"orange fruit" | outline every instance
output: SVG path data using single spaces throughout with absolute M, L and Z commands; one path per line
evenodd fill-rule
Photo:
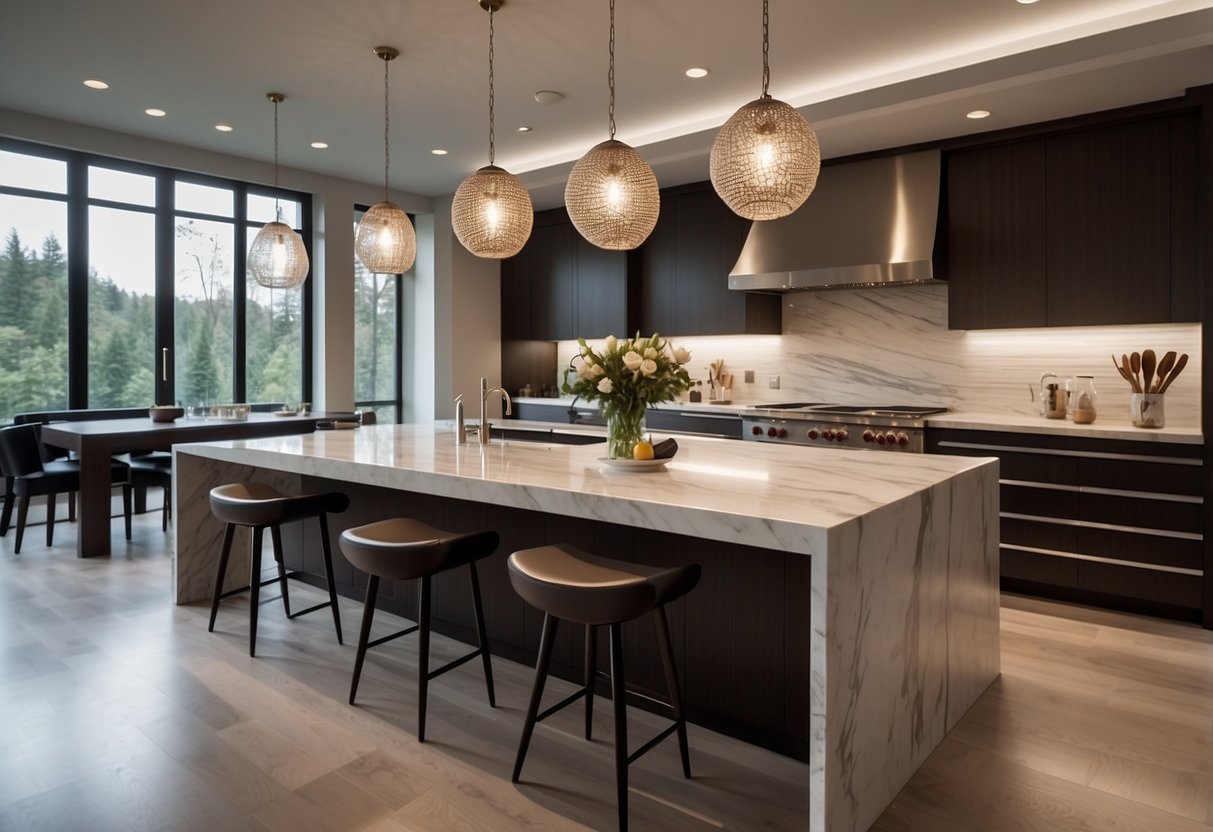
M 654 457 L 654 450 L 653 446 L 650 442 L 642 440 L 634 445 L 633 450 L 633 459 L 638 460 L 652 460 Z

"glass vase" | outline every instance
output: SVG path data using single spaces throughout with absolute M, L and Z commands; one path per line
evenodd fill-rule
M 643 406 L 630 409 L 611 409 L 605 413 L 607 426 L 608 459 L 633 459 L 633 447 L 644 438 L 646 430 L 645 419 L 647 409 Z

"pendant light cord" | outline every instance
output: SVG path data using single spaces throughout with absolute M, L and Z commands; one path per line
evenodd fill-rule
M 769 0 L 763 0 L 763 29 L 762 52 L 763 75 L 762 90 L 762 98 L 766 99 L 770 97 L 768 91 L 770 77 L 769 66 L 769 11 L 768 4 Z
M 385 148 L 384 157 L 384 183 L 385 191 L 384 202 L 389 202 L 389 174 L 390 154 L 389 131 L 389 108 L 388 75 L 390 61 L 385 59 L 384 62 L 384 144 Z
M 495 165 L 495 113 L 494 78 L 494 29 L 493 22 L 494 8 L 490 5 L 489 12 L 489 161 L 490 165 Z
M 271 96 L 271 100 L 274 106 L 274 170 L 275 208 L 275 220 L 281 222 L 282 217 L 282 213 L 280 205 L 280 196 L 278 192 L 279 180 L 279 114 L 278 110 L 281 97 L 278 93 Z
M 614 58 L 615 48 L 615 0 L 610 0 L 609 5 L 610 22 L 609 35 L 609 68 L 608 72 L 609 102 L 608 116 L 609 120 L 609 139 L 614 140 L 616 131 L 615 118 L 615 62 Z

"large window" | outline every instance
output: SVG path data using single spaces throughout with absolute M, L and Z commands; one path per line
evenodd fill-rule
M 0 231 L 5 236 L 0 254 L 0 423 L 22 410 L 63 408 L 67 403 L 68 355 L 66 316 L 68 297 L 67 268 L 67 163 L 60 159 L 27 157 L 0 149 L 0 183 L 9 186 L 0 190 Z
M 355 257 L 354 268 L 355 399 L 357 408 L 374 410 L 379 422 L 398 422 L 402 410 L 399 351 L 400 295 L 401 275 L 385 275 L 369 273 Z M 364 211 L 355 211 L 354 223 L 355 229 Z
M 22 411 L 93 407 L 143 407 L 155 403 L 291 403 L 310 398 L 310 281 L 300 290 L 267 290 L 244 276 L 246 253 L 259 228 L 278 213 L 310 242 L 310 198 L 306 195 L 0 139 L 0 424 Z

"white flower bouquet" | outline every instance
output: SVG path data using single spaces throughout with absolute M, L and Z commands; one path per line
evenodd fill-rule
M 587 401 L 597 401 L 608 425 L 608 453 L 611 458 L 632 458 L 634 446 L 644 437 L 644 416 L 648 406 L 674 400 L 678 394 L 690 388 L 693 382 L 685 368 L 691 357 L 686 349 L 673 347 L 657 333 L 644 339 L 638 334 L 633 339 L 620 339 L 609 336 L 600 352 L 588 345 L 585 339 L 579 339 L 580 351 L 571 361 L 577 376 L 573 383 L 565 382 L 561 390 Z

